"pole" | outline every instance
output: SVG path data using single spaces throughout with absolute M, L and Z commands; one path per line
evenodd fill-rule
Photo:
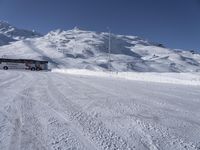
M 108 51 L 108 70 L 111 71 L 111 32 L 110 28 L 108 28 L 109 32 L 109 38 Z

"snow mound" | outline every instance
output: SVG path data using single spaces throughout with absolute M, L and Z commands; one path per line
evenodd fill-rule
M 129 72 L 108 72 L 94 71 L 83 69 L 53 69 L 52 72 L 57 73 L 69 74 L 76 75 L 93 76 L 100 77 L 104 77 L 119 78 L 137 81 L 145 81 L 149 82 L 166 83 L 175 84 L 190 85 L 195 85 L 199 86 L 200 84 L 200 75 L 199 73 L 193 74 L 195 73 L 147 73 Z

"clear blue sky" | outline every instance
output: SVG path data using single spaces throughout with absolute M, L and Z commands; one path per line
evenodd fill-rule
M 88 30 L 101 31 L 105 31 L 108 26 L 110 27 L 113 33 L 136 35 L 147 39 L 151 41 L 162 43 L 171 48 L 193 49 L 200 50 L 200 0 L 0 0 L 0 20 L 8 21 L 11 24 L 20 28 L 30 29 L 34 29 L 44 34 L 51 30 L 59 28 L 66 29 L 71 29 L 76 26 Z

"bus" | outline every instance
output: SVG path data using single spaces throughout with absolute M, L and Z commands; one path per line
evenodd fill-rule
M 48 70 L 48 61 L 35 60 L 29 59 L 10 59 L 0 58 L 0 69 L 8 70 L 9 69 L 22 69 L 36 71 L 34 70 L 38 71 L 43 70 Z

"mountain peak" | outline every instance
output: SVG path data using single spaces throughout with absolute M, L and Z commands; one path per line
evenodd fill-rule
M 6 39 L 6 41 L 11 41 L 22 40 L 28 38 L 40 37 L 42 35 L 34 31 L 32 31 L 16 28 L 16 27 L 9 24 L 8 22 L 4 21 L 0 21 L 0 34 L 2 35 L 1 37 L 5 36 L 4 37 L 2 40 L 1 38 L 1 46 L 4 42 L 3 43 L 4 39 Z M 5 42 L 6 43 L 4 44 L 8 44 L 8 42 Z
M 0 24 L 8 25 L 10 24 L 6 21 L 4 21 L 0 20 Z
M 0 32 L 4 32 L 12 28 L 13 28 L 9 23 L 4 21 L 0 21 Z
M 75 31 L 80 30 L 76 25 L 73 30 Z

